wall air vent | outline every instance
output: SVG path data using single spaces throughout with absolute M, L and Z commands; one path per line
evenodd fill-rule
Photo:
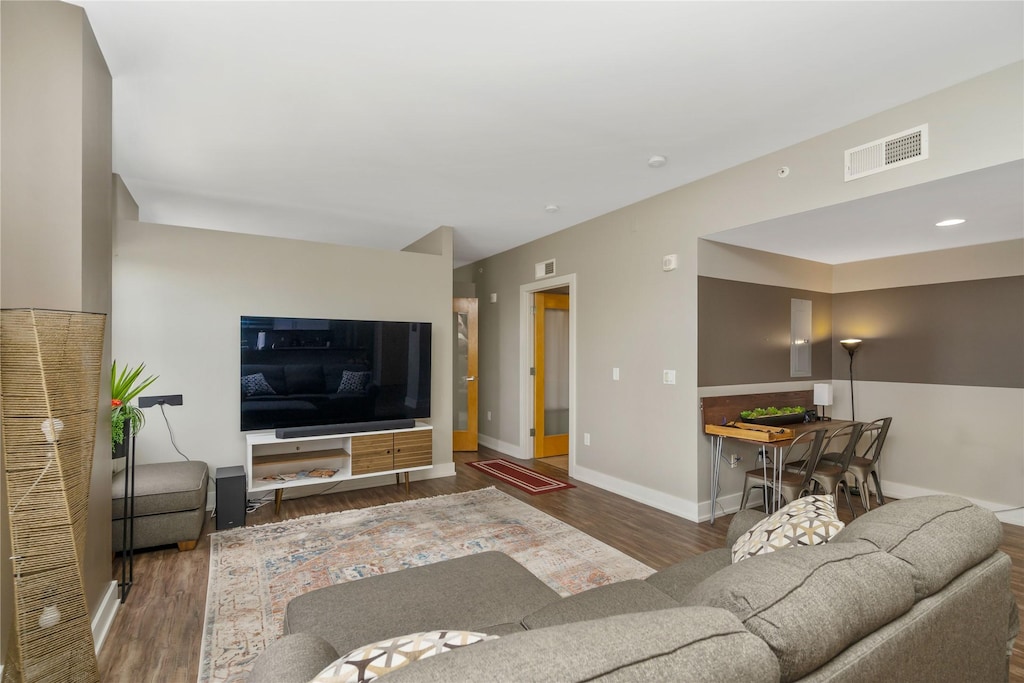
M 535 264 L 535 279 L 540 279 L 556 275 L 555 258 L 547 261 Z
M 845 182 L 926 159 L 928 158 L 928 123 L 845 151 Z

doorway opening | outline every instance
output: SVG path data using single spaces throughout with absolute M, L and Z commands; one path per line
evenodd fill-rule
M 520 312 L 520 363 L 521 367 L 520 402 L 521 429 L 520 438 L 521 458 L 565 456 L 565 469 L 571 477 L 575 468 L 576 436 L 576 321 L 575 306 L 576 288 L 575 273 L 521 285 Z

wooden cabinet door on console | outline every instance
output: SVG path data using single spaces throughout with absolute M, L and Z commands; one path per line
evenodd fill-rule
M 420 430 L 407 432 L 398 432 L 394 434 L 394 469 L 401 469 L 432 465 L 432 430 Z
M 394 456 L 394 438 L 391 433 L 356 436 L 351 437 L 351 454 L 352 474 L 356 475 L 377 472 L 386 472 L 395 469 Z

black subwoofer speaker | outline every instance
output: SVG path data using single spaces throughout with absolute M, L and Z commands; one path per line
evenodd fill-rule
M 245 525 L 246 505 L 246 483 L 245 470 L 243 466 L 216 468 L 216 527 L 218 531 Z

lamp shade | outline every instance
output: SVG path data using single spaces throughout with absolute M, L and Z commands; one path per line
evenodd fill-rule
M 852 357 L 854 353 L 861 344 L 862 340 L 860 339 L 853 338 L 849 339 L 845 339 L 840 341 L 840 343 L 849 353 Z
M 813 400 L 815 405 L 825 406 L 829 406 L 833 404 L 833 388 L 831 384 L 813 384 Z

